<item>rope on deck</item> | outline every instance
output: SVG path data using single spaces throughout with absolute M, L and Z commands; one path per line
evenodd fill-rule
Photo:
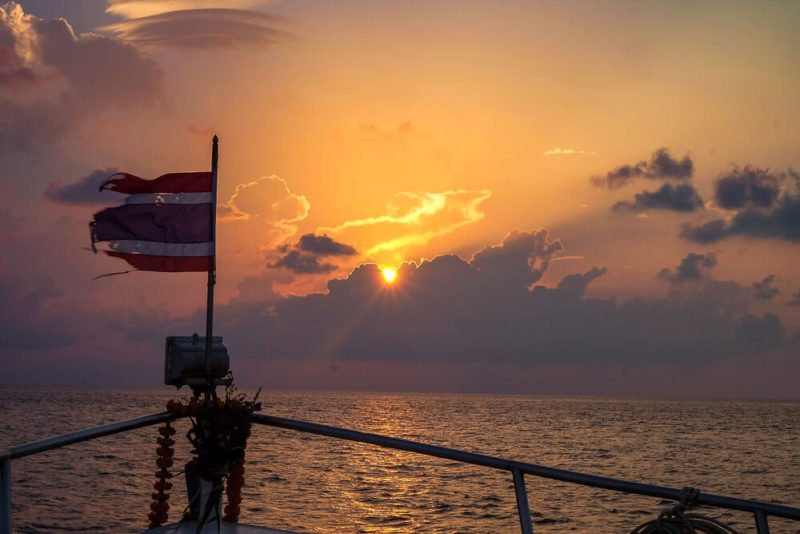
M 697 488 L 685 487 L 682 492 L 680 502 L 671 509 L 663 511 L 656 519 L 648 521 L 632 530 L 630 534 L 739 534 L 736 530 L 716 519 L 698 514 L 686 512 L 694 506 L 700 493 Z

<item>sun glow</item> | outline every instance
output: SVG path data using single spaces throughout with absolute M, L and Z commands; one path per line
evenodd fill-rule
M 397 270 L 393 268 L 388 267 L 384 267 L 380 269 L 386 283 L 390 284 L 394 283 L 397 277 Z

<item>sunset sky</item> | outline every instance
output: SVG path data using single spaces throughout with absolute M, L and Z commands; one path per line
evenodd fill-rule
M 29 0 L 0 6 L 0 384 L 158 387 L 162 380 L 164 336 L 204 333 L 205 274 L 136 272 L 93 280 L 97 275 L 125 270 L 124 262 L 91 253 L 87 223 L 100 208 L 121 202 L 118 194 L 96 190 L 117 169 L 150 179 L 165 173 L 209 169 L 212 135 L 220 135 L 216 334 L 224 336 L 237 380 L 241 385 L 286 388 L 630 395 L 668 397 L 798 398 L 800 365 L 800 2 L 485 1 L 123 0 Z M 380 269 L 395 269 L 397 278 L 389 284 Z

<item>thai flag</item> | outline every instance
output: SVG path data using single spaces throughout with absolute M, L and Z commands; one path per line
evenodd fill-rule
M 97 249 L 96 243 L 105 243 L 104 252 L 110 256 L 124 259 L 137 270 L 167 272 L 210 271 L 214 264 L 214 188 L 212 172 L 168 173 L 150 181 L 127 173 L 113 174 L 99 189 L 126 194 L 125 204 L 105 209 L 95 214 L 90 226 L 93 251 Z

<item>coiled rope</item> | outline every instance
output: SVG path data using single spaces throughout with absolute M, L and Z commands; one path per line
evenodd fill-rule
M 736 530 L 718 520 L 703 515 L 685 512 L 695 506 L 700 492 L 695 488 L 687 487 L 683 489 L 679 503 L 671 509 L 663 511 L 657 518 L 640 525 L 632 530 L 630 534 L 695 534 L 699 533 L 712 534 L 739 534 Z

